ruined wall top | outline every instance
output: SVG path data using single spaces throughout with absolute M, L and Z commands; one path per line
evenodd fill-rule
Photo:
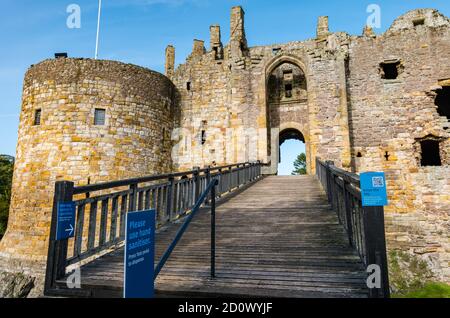
M 432 9 L 417 9 L 408 12 L 395 20 L 389 29 L 386 34 L 398 32 L 407 29 L 412 29 L 418 26 L 423 25 L 427 27 L 433 27 L 450 26 L 450 19 L 443 15 L 438 10 Z
M 36 83 L 41 83 L 45 81 L 53 81 L 56 85 L 66 84 L 81 83 L 85 81 L 103 81 L 119 84 L 123 87 L 136 95 L 145 97 L 144 95 L 152 96 L 160 92 L 165 92 L 169 89 L 174 88 L 172 82 L 164 75 L 155 71 L 142 67 L 136 65 L 123 63 L 115 61 L 87 59 L 83 58 L 61 58 L 57 59 L 48 59 L 30 67 L 26 73 L 24 87 L 29 87 Z

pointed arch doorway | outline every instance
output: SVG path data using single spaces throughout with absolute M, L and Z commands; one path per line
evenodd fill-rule
M 294 163 L 299 155 L 302 153 L 306 154 L 305 139 L 302 133 L 295 129 L 289 128 L 280 132 L 279 137 L 278 159 L 278 163 L 277 174 L 281 176 L 285 176 L 292 175 L 295 171 Z M 306 169 L 304 173 L 300 174 L 306 174 Z
M 275 57 L 266 67 L 266 79 L 265 83 L 266 101 L 266 108 L 268 140 L 268 156 L 270 163 L 270 174 L 279 174 L 280 159 L 283 160 L 282 153 L 280 153 L 280 146 L 291 144 L 291 140 L 298 142 L 296 147 L 295 143 L 291 146 L 290 153 L 296 153 L 295 147 L 299 149 L 295 157 L 302 152 L 306 153 L 307 173 L 311 174 L 311 160 L 310 156 L 311 152 L 309 140 L 309 116 L 307 78 L 305 71 L 305 66 L 299 58 L 289 55 Z M 301 147 L 302 142 L 306 147 Z M 285 170 L 283 174 L 287 174 Z

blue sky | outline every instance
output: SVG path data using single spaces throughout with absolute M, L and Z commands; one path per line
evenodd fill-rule
M 450 0 L 348 0 L 344 1 L 268 0 L 246 0 L 242 1 L 220 0 L 102 0 L 104 5 L 101 35 L 100 58 L 117 60 L 141 65 L 162 72 L 164 67 L 164 51 L 167 44 L 173 44 L 176 48 L 177 63 L 181 63 L 192 49 L 192 39 L 197 38 L 209 42 L 209 25 L 219 23 L 222 27 L 222 37 L 224 43 L 228 42 L 230 8 L 235 5 L 242 5 L 246 12 L 246 26 L 247 38 L 250 46 L 301 40 L 314 37 L 317 17 L 321 15 L 328 15 L 330 19 L 330 27 L 332 31 L 346 31 L 351 34 L 360 34 L 368 16 L 366 9 L 368 5 L 374 3 L 381 6 L 382 26 L 376 32 L 380 33 L 386 30 L 395 18 L 409 10 L 426 7 L 433 7 L 450 17 Z M 23 76 L 28 67 L 44 59 L 52 57 L 55 52 L 68 52 L 70 57 L 94 57 L 97 10 L 98 0 L 38 0 L 2 0 L 0 12 L 0 91 L 0 153 L 15 155 Z M 81 29 L 69 29 L 66 25 L 67 16 L 66 9 L 72 2 L 81 6 Z

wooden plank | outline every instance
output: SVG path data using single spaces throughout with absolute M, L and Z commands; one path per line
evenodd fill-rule
M 120 238 L 125 238 L 125 222 L 127 210 L 128 202 L 127 204 L 128 195 L 124 195 L 122 196 L 121 197 L 121 201 L 120 220 Z
M 110 239 L 108 240 L 112 241 L 116 239 L 117 237 L 117 222 L 118 220 L 119 198 L 118 196 L 114 196 L 112 200 L 111 211 L 112 209 L 111 216 L 111 222 L 110 235 Z
M 106 199 L 102 201 L 101 214 L 100 225 L 99 242 L 99 246 L 103 246 L 104 245 L 106 241 L 107 227 L 108 207 L 109 203 L 109 199 Z
M 348 243 L 348 238 L 335 213 L 329 207 L 326 196 L 316 179 L 307 177 L 268 177 L 255 184 L 217 208 L 216 259 L 216 280 L 209 279 L 210 259 L 210 214 L 206 209 L 197 215 L 160 274 L 157 281 L 158 294 L 202 296 L 225 295 L 231 296 L 324 297 L 367 297 L 367 289 L 365 283 L 366 274 L 361 260 Z M 82 267 L 83 287 L 95 292 L 111 289 L 121 290 L 123 271 L 123 249 L 116 251 Z M 179 227 L 181 223 L 176 223 L 158 230 L 156 249 L 157 262 Z M 186 179 L 186 183 L 180 182 L 178 198 L 180 202 L 192 195 L 192 182 Z M 233 180 L 229 183 L 236 183 L 238 171 L 233 171 Z M 157 200 L 160 195 L 155 195 Z
M 97 214 L 97 201 L 95 201 L 91 203 L 90 208 L 89 221 L 88 238 L 87 249 L 89 250 L 94 248 L 96 236 L 96 232 Z
M 83 237 L 84 222 L 85 214 L 85 205 L 83 204 L 84 205 L 79 205 L 77 211 L 77 220 L 76 227 L 75 231 L 76 231 L 75 235 L 74 250 L 74 257 L 76 257 L 80 255 L 81 254 Z

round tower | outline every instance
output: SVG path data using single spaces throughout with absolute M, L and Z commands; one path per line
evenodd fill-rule
M 73 181 L 76 186 L 167 172 L 171 170 L 171 151 L 170 136 L 173 126 L 173 101 L 174 87 L 170 80 L 162 74 L 137 66 L 111 61 L 60 58 L 44 61 L 30 68 L 25 76 L 16 158 L 13 181 L 10 215 L 7 233 L 0 243 L 0 259 L 5 270 L 44 273 L 47 254 L 54 186 L 55 182 L 61 180 Z

